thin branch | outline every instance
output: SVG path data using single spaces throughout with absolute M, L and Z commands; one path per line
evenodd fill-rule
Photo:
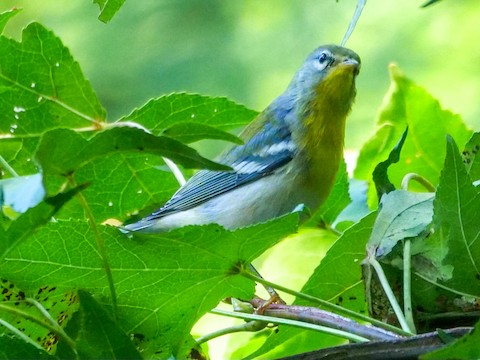
M 293 305 L 271 304 L 264 309 L 264 315 L 279 318 L 295 320 L 318 325 L 325 326 L 329 328 L 345 331 L 352 334 L 360 336 L 367 339 L 376 341 L 398 339 L 399 335 L 374 326 L 361 324 L 351 319 L 326 311 L 312 307 Z M 264 301 L 256 297 L 251 303 L 256 307 L 260 306 Z
M 433 332 L 394 340 L 354 344 L 350 344 L 332 347 L 288 357 L 288 360 L 306 360 L 329 359 L 357 359 L 380 360 L 388 359 L 391 360 L 406 360 L 417 359 L 422 355 L 445 346 L 444 339 L 438 332 Z M 442 331 L 450 337 L 459 338 L 471 332 L 473 328 L 455 328 Z
M 407 336 L 412 335 L 411 333 L 398 328 L 394 326 L 381 321 L 353 311 L 331 303 L 322 299 L 317 298 L 313 296 L 296 291 L 287 288 L 256 276 L 245 269 L 241 267 L 240 272 L 241 275 L 264 285 L 269 286 L 278 290 L 297 297 L 319 305 L 334 312 L 355 318 L 355 319 L 368 322 L 376 326 L 393 332 L 398 334 Z
M 211 313 L 221 315 L 238 318 L 249 320 L 256 320 L 276 324 L 281 324 L 293 326 L 305 329 L 313 330 L 341 337 L 355 342 L 364 342 L 369 340 L 365 338 L 344 331 L 333 329 L 327 327 L 289 319 L 285 319 L 269 316 L 260 315 L 256 314 L 249 314 L 236 312 L 232 312 L 218 309 L 214 309 L 210 311 Z
M 196 341 L 199 344 L 209 341 L 213 339 L 221 336 L 238 332 L 256 332 L 261 330 L 265 328 L 268 324 L 268 322 L 255 320 L 251 321 L 237 325 L 217 330 L 201 337 L 197 338 Z

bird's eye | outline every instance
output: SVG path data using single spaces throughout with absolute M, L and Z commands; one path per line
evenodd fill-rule
M 317 66 L 316 66 L 320 71 L 328 67 L 332 62 L 332 56 L 330 52 L 326 51 L 323 51 L 317 58 Z
M 321 53 L 318 59 L 319 63 L 323 65 L 329 58 L 328 54 L 324 52 L 322 53 Z

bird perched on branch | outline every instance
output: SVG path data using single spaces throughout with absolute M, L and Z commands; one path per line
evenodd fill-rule
M 318 208 L 327 197 L 333 185 L 343 153 L 345 122 L 355 97 L 355 80 L 360 68 L 360 57 L 351 50 L 335 45 L 326 45 L 318 48 L 309 55 L 283 94 L 274 100 L 240 135 L 245 144 L 233 147 L 217 160 L 231 167 L 231 171 L 200 170 L 182 186 L 163 207 L 137 222 L 123 226 L 126 231 L 159 232 L 187 225 L 216 223 L 230 229 L 252 225 L 291 212 L 302 203 L 312 211 Z

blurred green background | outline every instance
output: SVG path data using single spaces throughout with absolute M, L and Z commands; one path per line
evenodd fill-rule
M 306 56 L 317 46 L 326 43 L 340 43 L 356 5 L 356 0 L 229 0 L 128 0 L 109 25 L 98 21 L 98 7 L 87 0 L 45 0 L 39 1 L 1 0 L 0 11 L 16 7 L 25 9 L 7 27 L 7 34 L 19 39 L 21 28 L 31 21 L 38 21 L 54 31 L 70 49 L 92 83 L 108 112 L 111 121 L 142 105 L 150 98 L 173 92 L 191 92 L 214 96 L 226 96 L 253 109 L 261 110 L 284 89 Z M 358 82 L 358 97 L 348 125 L 346 144 L 347 149 L 357 149 L 374 132 L 374 118 L 389 84 L 387 65 L 396 61 L 406 74 L 433 94 L 447 108 L 462 115 L 469 126 L 478 130 L 480 126 L 480 41 L 480 2 L 476 0 L 445 0 L 426 9 L 419 8 L 423 0 L 395 1 L 369 0 L 357 27 L 347 45 L 359 53 L 363 61 L 362 69 Z
M 1 0 L 0 12 L 15 7 L 25 9 L 12 19 L 6 29 L 8 35 L 20 40 L 22 28 L 31 21 L 39 21 L 57 34 L 79 62 L 108 112 L 109 119 L 114 120 L 143 105 L 148 99 L 172 92 L 191 92 L 214 96 L 224 96 L 259 111 L 282 92 L 306 56 L 320 44 L 340 42 L 356 6 L 356 0 L 195 0 L 128 0 L 108 25 L 97 20 L 99 9 L 91 0 Z M 444 107 L 462 115 L 466 123 L 475 130 L 480 130 L 480 0 L 445 0 L 426 9 L 419 8 L 424 0 L 369 0 L 358 25 L 347 45 L 359 53 L 363 62 L 357 86 L 358 96 L 347 127 L 346 148 L 352 151 L 358 150 L 374 131 L 374 119 L 389 85 L 387 64 L 395 61 L 409 77 L 437 97 Z M 298 290 L 333 240 L 315 234 L 305 233 L 283 242 L 260 260 L 265 263 L 260 269 L 272 281 Z M 212 357 L 220 359 L 250 338 L 249 333 L 235 336 L 231 346 L 224 337 L 209 343 Z M 295 262 L 304 268 L 286 268 L 282 253 L 289 257 L 294 251 L 304 260 Z M 202 323 L 209 329 L 214 320 L 210 317 Z M 224 327 L 227 320 L 219 318 L 217 326 Z M 274 271 L 263 270 L 267 265 Z

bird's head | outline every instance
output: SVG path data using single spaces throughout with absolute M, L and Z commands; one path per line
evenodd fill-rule
M 351 50 L 337 45 L 326 45 L 318 48 L 309 55 L 295 76 L 290 87 L 294 87 L 297 100 L 305 104 L 319 97 L 335 106 L 338 103 L 344 104 L 348 112 L 355 96 L 355 79 L 359 72 L 361 61 L 359 56 Z

